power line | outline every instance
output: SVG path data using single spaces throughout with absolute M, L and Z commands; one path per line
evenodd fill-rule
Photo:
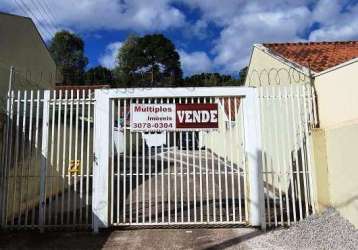
M 49 6 L 46 0 L 42 1 L 44 2 L 40 2 L 44 4 L 43 5 L 52 19 L 53 21 L 53 23 L 56 29 L 58 30 L 58 24 L 57 26 L 56 21 L 57 19 L 55 17 L 54 12 L 52 12 L 52 10 Z
M 47 23 L 48 27 L 52 29 L 52 34 L 54 35 L 56 32 L 56 30 L 53 24 L 51 22 L 50 24 L 50 19 L 48 13 L 44 9 L 42 5 L 39 4 L 42 2 L 38 1 L 31 0 L 31 1 L 35 7 L 35 4 L 38 9 L 40 15 L 43 19 Z M 47 17 L 44 16 L 46 15 Z
M 25 2 L 21 0 L 17 1 L 17 0 L 14 1 L 19 5 L 19 1 L 20 2 L 23 7 L 25 7 L 21 9 L 25 9 L 25 15 L 27 12 L 27 16 L 34 18 L 36 22 L 39 27 L 44 32 L 46 32 L 50 39 L 52 36 L 51 30 L 50 32 L 47 28 L 47 27 L 41 25 L 41 23 L 38 18 Z

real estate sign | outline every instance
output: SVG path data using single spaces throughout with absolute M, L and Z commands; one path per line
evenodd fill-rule
M 163 131 L 184 130 L 201 129 L 199 130 L 218 129 L 218 104 L 184 104 L 178 103 L 176 104 L 131 104 L 131 120 L 130 127 L 132 131 Z

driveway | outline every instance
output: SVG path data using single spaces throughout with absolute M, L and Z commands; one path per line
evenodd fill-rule
M 259 235 L 261 231 L 251 228 L 217 228 L 215 229 L 148 229 L 121 231 L 103 232 L 99 234 L 71 232 L 49 232 L 42 234 L 34 232 L 0 233 L 0 249 L 119 249 L 123 250 L 128 249 L 220 249 L 247 249 L 244 242 Z

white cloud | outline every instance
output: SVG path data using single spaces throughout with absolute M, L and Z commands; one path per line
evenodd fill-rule
M 47 0 L 55 18 L 56 26 L 82 32 L 95 32 L 103 30 L 128 30 L 132 32 L 143 32 L 164 31 L 174 28 L 183 31 L 184 37 L 191 40 L 194 36 L 198 40 L 210 39 L 211 49 L 205 52 L 186 53 L 182 50 L 182 60 L 188 60 L 183 64 L 185 72 L 193 72 L 200 68 L 218 69 L 226 73 L 235 72 L 247 65 L 252 44 L 263 42 L 281 42 L 309 40 L 327 40 L 358 39 L 358 3 L 350 0 L 299 0 L 291 1 L 273 0 L 267 1 L 227 0 L 125 0 L 78 0 L 75 5 L 72 0 Z M 0 9 L 20 14 L 22 10 L 11 0 L 2 0 Z M 32 0 L 23 0 L 37 16 L 40 24 L 45 24 L 46 20 Z M 199 18 L 192 20 L 180 7 L 182 4 L 199 13 Z M 219 34 L 213 38 L 212 24 L 219 30 Z M 200 58 L 203 66 L 193 63 L 193 58 Z M 309 31 L 313 23 L 318 23 L 316 31 Z M 184 39 L 175 42 L 180 45 Z M 45 32 L 41 33 L 48 39 Z M 207 53 L 211 53 L 210 58 Z
M 207 72 L 212 70 L 212 63 L 210 59 L 206 53 L 201 51 L 197 51 L 190 53 L 186 52 L 183 50 L 179 50 L 178 53 L 179 53 L 182 66 L 183 70 L 186 75 L 191 75 L 197 73 Z
M 118 53 L 118 51 L 123 44 L 122 42 L 113 42 L 115 43 L 110 43 L 106 48 L 104 54 L 102 54 L 98 60 L 101 65 L 110 69 L 112 69 L 116 66 L 116 62 Z
M 49 20 L 53 20 L 56 26 L 70 28 L 76 31 L 90 31 L 102 29 L 111 30 L 123 30 L 130 29 L 134 31 L 159 31 L 174 27 L 179 27 L 185 24 L 185 15 L 178 9 L 172 5 L 170 0 L 132 0 L 128 1 L 110 0 L 78 0 L 74 2 L 73 0 L 47 0 L 51 14 L 46 15 L 44 9 L 39 7 L 40 5 L 34 3 L 34 1 L 24 0 L 17 4 L 12 0 L 2 0 L 1 7 L 8 11 L 19 14 L 27 15 L 27 13 L 23 13 L 24 7 L 19 7 L 24 2 L 33 15 L 29 15 L 34 19 L 38 19 L 41 26 L 46 26 Z
M 246 13 L 242 15 L 232 19 L 231 23 L 221 31 L 219 39 L 218 38 L 212 52 L 216 55 L 214 60 L 215 64 L 221 67 L 224 71 L 231 72 L 239 71 L 244 66 L 248 63 L 251 48 L 254 43 L 267 42 L 294 41 L 300 40 L 298 33 L 303 31 L 304 27 L 306 27 L 308 18 L 310 14 L 308 10 L 304 7 L 298 7 L 284 12 L 280 11 L 263 11 L 250 13 Z
M 340 1 L 334 0 L 333 1 L 321 0 L 317 6 L 314 12 L 314 21 L 318 22 L 322 25 L 320 28 L 311 32 L 309 36 L 309 40 L 317 41 L 328 40 L 341 40 L 358 39 L 358 4 L 350 8 L 344 12 L 340 11 L 342 7 L 342 3 Z

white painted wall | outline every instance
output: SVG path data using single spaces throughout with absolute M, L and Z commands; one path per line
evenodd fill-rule
M 320 127 L 323 128 L 337 127 L 346 124 L 351 124 L 358 123 L 358 61 L 345 66 L 318 76 L 316 78 L 314 83 L 317 91 L 319 116 L 320 120 Z

